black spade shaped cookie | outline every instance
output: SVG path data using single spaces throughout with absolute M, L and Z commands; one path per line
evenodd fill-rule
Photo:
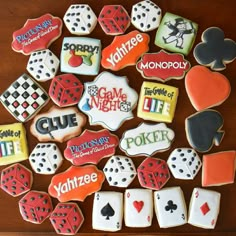
M 236 57 L 236 44 L 233 40 L 225 38 L 224 33 L 220 28 L 216 27 L 210 27 L 203 32 L 202 37 L 202 42 L 197 45 L 196 46 L 193 53 L 196 60 L 199 64 L 211 67 L 212 70 L 216 70 L 218 71 L 223 70 L 226 68 L 226 64 L 232 62 Z
M 223 138 L 225 132 L 221 130 L 221 129 L 223 125 L 223 119 L 220 113 L 214 110 L 209 109 L 199 112 L 198 112 L 186 118 L 185 125 L 186 133 L 189 144 L 196 150 L 200 152 L 206 152 L 210 150 L 214 143 L 217 147 L 218 146 Z

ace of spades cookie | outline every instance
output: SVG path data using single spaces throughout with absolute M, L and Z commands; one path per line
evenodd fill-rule
M 153 214 L 153 201 L 152 190 L 147 189 L 143 189 L 139 188 L 141 189 L 128 189 L 125 191 L 124 216 L 125 225 L 128 227 L 147 227 L 151 226 L 152 222 Z
M 182 225 L 187 223 L 187 213 L 185 201 L 183 193 L 180 187 L 171 187 L 169 188 L 165 188 L 161 190 L 157 191 L 154 192 L 154 198 L 155 210 L 157 218 L 160 228 L 166 228 L 178 226 Z
M 95 194 L 94 199 L 93 205 L 92 220 L 92 225 L 93 229 L 107 231 L 112 231 L 112 232 L 121 230 L 122 226 L 123 212 L 123 194 L 119 192 L 107 191 L 100 191 Z

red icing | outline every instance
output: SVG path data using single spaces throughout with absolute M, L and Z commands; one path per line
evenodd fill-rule
M 135 201 L 134 200 L 133 205 L 137 211 L 139 213 L 142 209 L 144 205 L 144 202 L 142 201 Z
M 80 66 L 83 62 L 83 58 L 79 55 L 76 55 L 74 50 L 71 50 L 70 52 L 71 56 L 68 61 L 68 64 L 72 67 L 76 67 Z

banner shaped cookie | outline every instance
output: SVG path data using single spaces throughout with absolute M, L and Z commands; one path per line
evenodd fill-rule
M 96 164 L 103 158 L 108 157 L 114 155 L 116 147 L 117 146 L 119 141 L 118 140 L 117 136 L 113 135 L 109 131 L 104 129 L 105 130 L 97 131 L 85 130 L 80 136 L 72 139 L 67 142 L 67 147 L 64 152 L 64 155 L 66 159 L 70 161 L 74 165 L 82 165 L 87 163 L 91 163 Z
M 136 62 L 140 56 L 149 50 L 148 44 L 149 42 L 149 38 L 148 34 L 142 33 L 136 30 L 124 35 L 120 36 L 116 36 L 111 44 L 107 47 L 102 50 L 102 58 L 101 63 L 104 68 L 114 70 L 112 71 L 117 71 L 127 66 L 136 64 Z
M 120 148 L 128 155 L 133 156 L 140 155 L 151 156 L 155 153 L 159 151 L 164 151 L 168 149 L 170 147 L 175 135 L 174 133 L 175 132 L 170 129 L 163 123 L 153 125 L 149 124 L 142 123 L 142 124 L 137 127 L 137 128 L 129 130 L 124 133 L 122 138 L 120 142 Z
M 51 196 L 57 198 L 61 202 L 65 202 L 73 200 L 74 201 L 84 201 L 85 198 L 95 192 L 99 191 L 105 178 L 103 172 L 99 170 L 93 165 L 87 165 L 82 167 L 78 167 L 72 166 L 65 171 L 54 176 L 53 177 L 49 186 L 48 191 Z
M 83 114 L 82 114 L 74 107 L 64 108 L 60 108 L 53 106 L 48 112 L 37 115 L 34 119 L 31 125 L 30 130 L 33 135 L 37 137 L 40 142 L 54 141 L 61 142 L 67 141 L 71 138 L 80 134 L 82 130 L 82 126 L 84 126 L 86 119 Z
M 141 73 L 143 77 L 147 79 L 158 80 L 162 82 L 165 82 L 171 79 L 181 79 L 184 77 L 185 73 L 190 67 L 190 63 L 186 60 L 185 60 L 183 55 L 182 54 L 172 53 L 173 54 L 168 53 L 163 50 L 159 51 L 161 52 L 153 53 L 147 53 L 143 55 L 141 59 L 136 65 L 137 70 Z
M 89 82 L 84 84 L 84 89 L 85 91 L 78 105 L 81 111 L 87 114 L 89 118 L 90 125 L 95 125 L 99 124 L 108 129 L 114 131 L 118 129 L 124 121 L 133 118 L 132 110 L 135 108 L 138 97 L 136 91 L 128 86 L 128 81 L 126 77 L 122 77 L 116 76 L 108 72 L 104 72 L 99 75 L 96 78 L 93 82 Z
M 49 45 L 58 38 L 60 37 L 62 30 L 62 22 L 60 18 L 52 16 L 51 14 L 46 14 L 38 18 L 32 19 L 28 19 L 25 24 L 22 28 L 14 32 L 13 35 L 12 49 L 17 52 L 20 52 L 26 55 L 30 54 L 32 52 L 48 48 Z
M 137 116 L 146 120 L 169 122 L 169 123 L 173 121 L 178 95 L 178 88 L 158 83 L 147 82 L 143 82 L 140 93 L 139 100 L 137 115 Z
M 15 124 L 4 125 L 0 125 L 0 166 L 9 164 L 21 161 L 28 159 L 28 150 L 26 136 L 25 130 L 23 124 L 19 123 L 13 123 Z

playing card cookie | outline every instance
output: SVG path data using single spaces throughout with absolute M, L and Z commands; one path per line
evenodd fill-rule
M 123 135 L 120 141 L 120 147 L 127 155 L 132 156 L 142 155 L 149 156 L 154 155 L 155 153 L 164 151 L 170 148 L 170 147 L 175 135 L 173 130 L 169 129 L 164 123 L 155 124 L 155 125 L 144 123 L 142 123 L 137 127 L 133 129 L 126 131 Z
M 141 163 L 137 169 L 139 182 L 142 187 L 151 189 L 156 190 L 160 190 L 168 181 L 170 177 L 170 175 L 166 161 L 160 159 L 149 157 L 148 157 Z
M 211 67 L 212 70 L 215 70 L 220 71 L 225 69 L 227 64 L 233 61 L 236 57 L 236 45 L 235 41 L 231 40 L 232 39 L 225 38 L 224 32 L 219 28 L 217 27 L 210 27 L 203 32 L 202 37 L 202 42 L 196 45 L 194 49 L 193 54 L 197 62 L 202 65 Z
M 31 153 L 29 157 L 29 161 L 33 170 L 38 174 L 54 174 L 58 169 L 61 165 L 63 161 L 63 158 L 59 149 L 56 144 L 50 143 L 38 143 Z
M 117 71 L 127 66 L 134 65 L 135 65 L 140 56 L 149 50 L 148 43 L 149 45 L 149 35 L 136 30 L 124 35 L 120 36 L 116 36 L 111 44 L 102 50 L 102 57 L 101 64 L 104 68 L 109 69 L 115 71 Z
M 147 227 L 151 226 L 152 222 L 153 214 L 153 198 L 152 191 L 147 189 L 126 189 L 124 199 L 124 221 L 126 226 L 129 227 Z
M 177 101 L 178 95 L 178 88 L 158 83 L 148 82 L 143 82 L 140 92 L 138 107 L 137 112 L 137 116 L 146 120 L 150 120 L 160 122 L 167 122 L 169 123 L 173 121 Z
M 49 95 L 53 102 L 60 107 L 64 107 L 71 106 L 77 104 L 81 97 L 83 92 L 83 85 L 80 81 L 75 75 L 71 74 L 65 74 L 54 77 L 51 83 L 49 90 Z
M 26 74 L 24 74 L 21 76 L 6 89 L 0 97 L 0 101 L 4 106 L 11 114 L 14 118 L 21 122 L 25 122 L 29 120 L 40 111 L 41 108 L 46 105 L 49 100 L 48 94 L 46 93 L 44 89 L 29 76 Z
M 65 202 L 73 200 L 74 201 L 83 201 L 89 195 L 100 190 L 103 182 L 105 178 L 103 172 L 97 169 L 97 167 L 93 165 L 87 165 L 82 167 L 78 167 L 72 166 L 64 172 L 54 175 L 48 188 L 48 191 L 51 196 L 57 198 L 61 202 Z
M 82 225 L 84 221 L 84 217 L 79 207 L 76 203 L 68 202 L 70 203 L 58 203 L 57 205 L 51 214 L 49 219 L 57 234 L 68 235 L 75 235 L 78 231 Z
M 13 35 L 12 49 L 17 52 L 20 52 L 26 55 L 30 54 L 35 51 L 44 49 L 48 48 L 53 41 L 60 37 L 62 30 L 62 22 L 60 18 L 52 16 L 51 14 L 46 14 L 38 18 L 32 19 L 28 19 L 25 24 L 22 28 L 14 32 Z
M 97 23 L 97 18 L 95 14 L 89 5 L 85 4 L 72 4 L 68 9 L 65 14 L 63 18 L 63 20 L 67 28 L 70 32 L 71 34 L 80 35 L 86 35 L 91 33 L 95 27 Z
M 101 54 L 101 41 L 98 39 L 82 37 L 65 37 L 63 40 L 60 59 L 61 63 L 61 67 L 60 68 L 61 72 L 86 75 L 97 75 L 99 71 L 100 66 Z
M 63 142 L 68 140 L 73 137 L 78 135 L 81 133 L 82 129 L 86 122 L 86 118 L 74 107 L 66 108 L 60 108 L 53 106 L 48 112 L 37 115 L 34 119 L 30 127 L 31 133 L 41 142 L 54 141 L 59 142 Z
M 202 186 L 206 187 L 209 186 L 217 186 L 227 184 L 234 183 L 235 171 L 235 159 L 236 155 L 235 151 L 222 151 L 224 152 L 220 152 L 211 154 L 203 155 L 203 159 L 202 178 Z
M 174 52 L 181 53 L 185 55 L 188 55 L 194 43 L 196 36 L 198 28 L 198 25 L 190 20 L 187 19 L 177 15 L 167 12 L 162 19 L 161 23 L 156 33 L 155 44 L 160 47 L 168 50 Z
M 141 31 L 144 32 L 150 31 L 155 29 L 159 26 L 161 19 L 161 10 L 154 2 L 145 0 L 146 1 L 141 1 L 133 5 L 132 8 L 131 17 L 131 21 L 134 27 L 135 27 Z
M 115 154 L 115 150 L 118 143 L 119 142 L 117 136 L 113 135 L 109 131 L 104 129 L 105 130 L 97 131 L 86 130 L 78 137 L 76 137 L 71 139 L 67 142 L 67 146 L 64 152 L 64 155 L 66 159 L 70 161 L 73 165 L 81 165 L 89 163 L 97 164 L 103 158 L 111 156 Z
M 201 152 L 206 152 L 210 150 L 214 144 L 219 147 L 221 141 L 222 141 L 224 135 L 224 131 L 221 130 L 221 129 L 223 125 L 223 118 L 220 113 L 214 110 L 209 109 L 199 112 L 198 112 L 186 118 L 185 123 L 185 125 L 186 135 L 189 143 L 196 151 Z
M 116 76 L 108 72 L 103 72 L 97 76 L 93 82 L 88 82 L 84 84 L 85 91 L 78 105 L 80 110 L 89 116 L 90 125 L 95 125 L 99 124 L 108 129 L 112 131 L 117 130 L 122 124 L 125 121 L 133 118 L 132 110 L 135 108 L 138 96 L 135 90 L 129 87 L 127 78 L 125 77 Z
M 96 193 L 95 193 L 94 197 L 92 215 L 92 228 L 96 230 L 110 231 L 113 232 L 118 231 L 122 229 L 123 211 L 123 193 L 118 192 L 106 191 L 100 191 Z
M 0 126 L 0 166 L 22 161 L 28 159 L 28 149 L 26 135 L 25 129 L 22 123 L 13 123 L 15 124 L 1 125 Z
M 122 5 L 105 5 L 102 9 L 99 15 L 98 20 L 99 23 L 103 31 L 108 35 L 114 35 L 123 34 L 129 26 L 130 24 L 130 18 L 127 12 Z
M 33 176 L 31 171 L 28 168 L 18 163 L 10 166 L 6 168 L 1 171 L 1 178 L 0 187 L 7 193 L 14 197 L 21 195 L 29 191 L 31 188 L 33 180 Z
M 110 186 L 121 187 L 128 187 L 132 182 L 136 176 L 136 169 L 132 159 L 124 156 L 113 156 L 108 160 L 103 169 L 103 171 L 108 182 Z
M 191 199 L 189 207 L 189 212 L 188 223 L 193 225 L 199 227 L 207 229 L 214 229 L 217 221 L 218 216 L 220 209 L 220 202 L 221 194 L 218 192 L 204 189 L 200 188 L 194 188 Z
M 194 179 L 200 169 L 202 165 L 201 159 L 199 157 L 197 153 L 194 149 L 188 148 L 178 148 L 173 151 L 172 152 L 169 157 L 167 163 L 170 170 L 173 176 L 177 179 L 185 179 L 187 180 Z
M 162 190 L 156 191 L 154 193 L 154 206 L 157 218 L 160 228 L 165 228 L 174 227 L 186 224 L 187 222 L 187 210 L 183 192 L 182 191 L 180 187 L 171 187 L 167 188 L 163 188 Z
M 171 79 L 182 79 L 185 75 L 186 71 L 190 69 L 190 63 L 186 60 L 185 60 L 183 55 L 182 54 L 172 53 L 173 54 L 168 53 L 163 50 L 160 51 L 155 53 L 146 53 L 142 56 L 141 60 L 136 64 L 137 71 L 138 70 L 144 78 L 153 80 L 157 80 L 163 82 L 165 82 Z
M 58 70 L 60 62 L 56 55 L 52 53 L 49 49 L 45 49 L 47 50 L 42 50 L 32 53 L 28 61 L 27 68 L 26 68 L 29 73 L 33 76 L 33 78 L 40 82 L 43 82 L 53 78 L 56 74 Z
M 209 108 L 222 104 L 229 96 L 231 91 L 231 87 L 228 79 L 222 74 L 217 72 L 213 72 L 207 68 L 203 66 L 195 66 L 190 69 L 186 76 L 185 81 L 185 85 L 188 96 L 192 104 L 197 111 L 203 110 Z

